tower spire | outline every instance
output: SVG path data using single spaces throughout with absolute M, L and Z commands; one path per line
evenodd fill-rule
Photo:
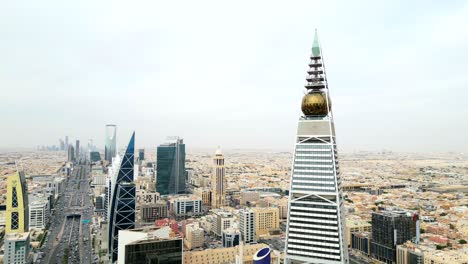
M 305 88 L 307 89 L 307 94 L 303 98 L 301 109 L 305 116 L 326 116 L 329 112 L 331 107 L 331 103 L 326 92 L 328 87 L 323 62 L 318 36 L 317 30 L 316 28 L 314 35 L 314 39 L 312 47 L 312 51 L 310 57 L 309 68 L 307 72 Z
M 321 56 L 320 51 L 320 47 L 318 37 L 317 29 L 315 29 L 314 39 L 312 49 L 312 57 L 319 57 Z

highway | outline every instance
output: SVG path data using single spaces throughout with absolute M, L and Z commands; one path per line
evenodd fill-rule
M 51 219 L 48 234 L 42 248 L 40 250 L 41 256 L 36 263 L 46 263 L 59 264 L 63 263 L 78 264 L 82 263 L 87 264 L 95 263 L 92 260 L 92 247 L 90 239 L 90 225 L 94 211 L 89 184 L 90 176 L 90 170 L 88 165 L 76 165 L 68 180 L 65 191 L 60 197 L 50 218 Z

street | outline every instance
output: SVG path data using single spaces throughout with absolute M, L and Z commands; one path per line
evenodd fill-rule
M 93 263 L 92 254 L 92 247 L 90 239 L 90 225 L 94 210 L 91 200 L 91 194 L 89 185 L 90 173 L 89 165 L 76 165 L 68 180 L 68 183 L 65 190 L 61 195 L 50 218 L 51 219 L 47 237 L 43 246 L 39 251 L 42 253 L 37 263 L 51 263 L 55 264 L 64 263 L 82 263 L 89 264 Z

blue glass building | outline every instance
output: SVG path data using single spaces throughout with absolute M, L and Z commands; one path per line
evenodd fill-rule
M 111 188 L 111 205 L 109 219 L 109 254 L 112 263 L 117 260 L 118 252 L 118 231 L 121 230 L 131 229 L 135 228 L 135 224 L 136 188 L 133 182 L 134 168 L 134 147 L 135 133 L 133 133 L 125 153 L 122 159 L 116 179 L 112 179 Z
M 175 138 L 170 140 L 170 142 L 163 144 L 157 147 L 157 162 L 156 166 L 157 174 L 156 190 L 162 195 L 185 193 L 186 184 L 185 183 L 185 176 L 186 172 L 185 167 L 185 144 L 183 143 L 183 139 Z

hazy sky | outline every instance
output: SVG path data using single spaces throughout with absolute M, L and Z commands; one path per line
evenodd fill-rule
M 187 147 L 268 148 L 292 150 L 314 30 L 318 28 L 324 56 L 333 104 L 339 145 L 341 150 L 450 151 L 468 152 L 468 2 L 458 1 L 269 1 L 58 1 L 0 1 L 0 147 L 27 147 L 58 143 L 58 138 L 69 135 L 70 139 L 80 138 L 83 142 L 92 137 L 98 146 L 103 146 L 106 122 L 118 124 L 118 145 L 126 145 L 132 130 L 136 131 L 137 147 L 154 147 L 170 135 L 179 135 L 185 139 Z

